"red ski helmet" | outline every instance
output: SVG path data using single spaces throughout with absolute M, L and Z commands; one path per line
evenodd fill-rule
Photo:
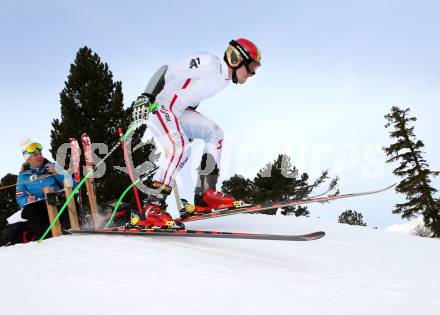
M 240 38 L 236 40 L 231 40 L 228 47 L 225 52 L 224 59 L 228 66 L 235 70 L 236 70 L 244 64 L 247 70 L 251 75 L 256 73 L 251 69 L 261 65 L 261 54 L 259 50 L 255 44 L 249 40 L 242 38 Z

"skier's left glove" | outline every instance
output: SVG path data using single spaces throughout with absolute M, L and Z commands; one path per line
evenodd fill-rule
M 153 113 L 157 110 L 154 96 L 150 94 L 144 93 L 137 98 L 137 100 L 132 103 L 133 111 L 132 117 L 134 122 L 139 122 L 137 123 L 145 124 L 148 118 L 148 114 L 149 112 L 153 112 Z

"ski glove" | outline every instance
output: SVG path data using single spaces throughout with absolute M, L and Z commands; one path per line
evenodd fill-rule
M 133 116 L 133 121 L 138 123 L 145 124 L 148 118 L 148 116 L 149 112 L 153 112 L 153 113 L 157 111 L 157 103 L 155 103 L 155 98 L 152 94 L 142 93 L 137 99 L 137 100 L 132 102 L 133 111 L 132 118 Z

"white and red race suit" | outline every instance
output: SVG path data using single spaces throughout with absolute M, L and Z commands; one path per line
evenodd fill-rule
M 208 153 L 213 156 L 219 168 L 222 149 L 223 132 L 218 125 L 195 110 L 201 101 L 210 97 L 226 87 L 230 81 L 228 77 L 228 67 L 222 58 L 206 53 L 198 53 L 193 55 L 168 66 L 164 78 L 164 86 L 156 98 L 159 108 L 155 115 L 149 115 L 148 126 L 155 137 L 164 148 L 158 164 L 159 168 L 152 179 L 170 185 L 172 180 L 188 159 L 190 154 L 190 139 L 202 139 L 205 143 L 204 153 Z

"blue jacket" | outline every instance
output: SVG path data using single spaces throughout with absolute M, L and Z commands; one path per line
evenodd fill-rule
M 28 162 L 27 162 L 22 165 L 22 169 L 18 176 L 16 190 L 16 200 L 21 209 L 23 208 L 27 202 L 27 196 L 28 198 L 31 194 L 39 199 L 44 199 L 45 195 L 43 191 L 44 187 L 52 187 L 54 191 L 58 191 L 64 188 L 63 182 L 65 177 L 71 179 L 74 186 L 77 184 L 67 172 L 61 173 L 57 173 L 52 176 L 46 171 L 45 166 L 46 164 L 51 163 L 45 158 L 43 164 L 39 169 L 32 168 Z

